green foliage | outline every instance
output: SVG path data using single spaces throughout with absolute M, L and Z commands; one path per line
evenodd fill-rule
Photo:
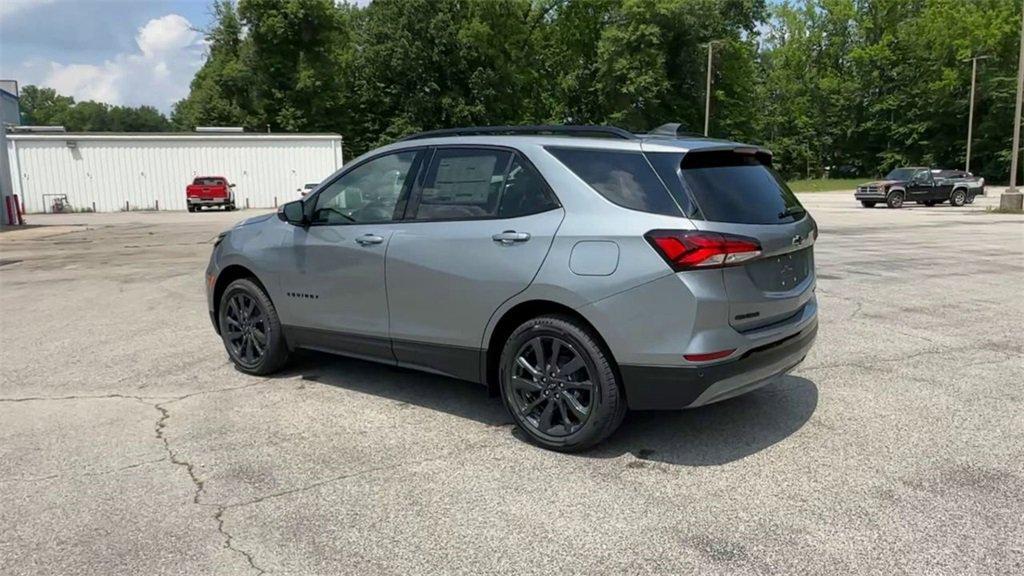
M 23 122 L 28 125 L 61 125 L 72 131 L 154 132 L 171 130 L 171 123 L 158 110 L 149 106 L 134 107 L 114 106 L 93 101 L 75 102 L 73 98 L 57 94 L 53 89 L 28 85 L 21 90 L 20 101 Z
M 189 96 L 175 105 L 171 120 L 176 128 L 190 130 L 199 125 L 242 125 L 250 130 L 331 131 L 343 134 L 349 158 L 414 131 L 465 125 L 544 123 L 606 123 L 643 131 L 668 122 L 679 122 L 692 132 L 703 129 L 707 43 L 714 40 L 710 135 L 765 145 L 774 151 L 776 166 L 788 177 L 819 178 L 827 173 L 872 176 L 901 164 L 932 164 L 950 168 L 964 166 L 971 55 L 991 56 L 979 63 L 971 169 L 992 181 L 1007 180 L 1021 9 L 1019 0 L 559 0 L 375 0 L 364 7 L 324 0 L 215 0 L 213 27 L 206 33 L 210 55 L 193 80 Z M 165 130 L 154 110 L 105 108 L 29 87 L 21 99 L 29 120 L 85 128 L 154 126 Z
M 792 192 L 803 193 L 842 191 L 852 191 L 859 185 L 864 183 L 864 178 L 842 179 L 816 178 L 818 179 L 811 179 L 791 180 L 787 183 Z

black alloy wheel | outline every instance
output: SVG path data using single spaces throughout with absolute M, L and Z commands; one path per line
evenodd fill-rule
M 239 279 L 230 284 L 222 296 L 219 311 L 219 320 L 223 342 L 232 362 L 243 372 L 262 375 L 277 371 L 287 360 L 288 352 L 276 310 L 268 297 L 256 283 L 249 279 Z
M 224 318 L 225 322 L 227 341 L 233 355 L 242 364 L 248 367 L 255 367 L 263 357 L 268 343 L 266 314 L 259 306 L 255 298 L 244 292 L 237 292 L 228 300 Z
M 500 379 L 503 401 L 519 427 L 531 441 L 547 448 L 563 451 L 579 450 L 592 446 L 607 437 L 619 426 L 626 412 L 626 404 L 610 356 L 590 329 L 575 319 L 561 316 L 543 316 L 524 323 L 512 333 L 502 352 L 500 370 Z
M 511 376 L 511 399 L 514 407 L 531 426 L 541 433 L 557 437 L 567 436 L 579 430 L 591 415 L 595 400 L 595 386 L 591 379 L 590 371 L 582 357 L 567 341 L 554 336 L 537 336 L 522 345 L 517 353 Z

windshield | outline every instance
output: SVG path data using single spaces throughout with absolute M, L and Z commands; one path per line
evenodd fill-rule
M 886 176 L 886 180 L 909 181 L 914 174 L 918 169 L 916 168 L 895 168 Z

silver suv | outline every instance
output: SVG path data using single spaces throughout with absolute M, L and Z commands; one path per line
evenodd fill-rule
M 618 427 L 628 409 L 677 409 L 700 406 L 741 394 L 771 382 L 803 360 L 816 336 L 817 322 L 813 252 L 817 226 L 771 166 L 771 154 L 764 149 L 726 141 L 680 136 L 672 124 L 645 135 L 602 126 L 491 127 L 434 131 L 413 136 L 361 156 L 321 183 L 308 197 L 282 206 L 277 214 L 251 218 L 218 237 L 206 274 L 209 312 L 237 369 L 263 375 L 280 369 L 294 348 L 315 349 L 422 370 L 481 383 L 500 396 L 517 425 L 537 444 L 557 450 L 580 450 L 602 441 Z

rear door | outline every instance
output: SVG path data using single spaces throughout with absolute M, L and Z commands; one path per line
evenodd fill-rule
M 752 149 L 687 152 L 679 166 L 677 175 L 697 206 L 698 213 L 691 218 L 698 229 L 756 238 L 762 248 L 762 257 L 744 265 L 722 268 L 729 303 L 730 325 L 742 332 L 796 319 L 813 295 L 814 277 L 813 252 L 816 224 L 778 175 L 766 165 L 768 158 Z
M 529 286 L 544 260 L 564 213 L 536 169 L 516 151 L 502 148 L 478 147 L 442 147 L 435 149 L 419 185 L 412 194 L 406 220 L 396 227 L 387 250 L 386 279 L 390 316 L 390 334 L 395 355 L 400 363 L 470 380 L 478 380 L 481 340 L 489 318 L 502 303 Z

